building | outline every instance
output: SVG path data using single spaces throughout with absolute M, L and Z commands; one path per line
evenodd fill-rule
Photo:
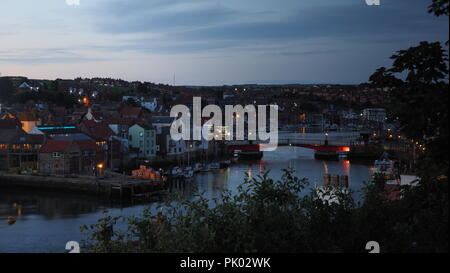
M 95 142 L 92 140 L 49 140 L 41 147 L 39 154 L 39 172 L 43 174 L 58 174 L 60 175 L 75 174 L 94 175 L 99 168 L 104 168 L 105 155 Z
M 45 139 L 60 140 L 92 140 L 92 138 L 85 134 L 86 133 L 81 132 L 79 128 L 75 126 L 42 126 L 34 128 L 30 132 L 30 134 L 39 135 L 45 135 Z
M 135 124 L 129 128 L 128 136 L 129 138 L 129 142 L 130 148 L 135 150 L 137 153 L 139 158 L 151 158 L 156 156 L 157 149 L 158 149 L 156 141 L 156 131 L 153 126 L 151 126 L 144 124 Z
M 368 109 L 364 109 L 362 115 L 363 115 L 363 119 L 371 121 L 382 122 L 384 122 L 385 121 L 387 116 L 386 114 L 386 110 L 382 108 L 366 108 Z
M 142 108 L 138 107 L 123 107 L 119 112 L 121 118 L 138 120 L 139 119 L 142 117 L 143 111 L 142 113 Z
M 41 121 L 34 112 L 26 111 L 28 112 L 23 112 L 19 113 L 17 117 L 20 122 L 22 123 L 22 127 L 24 131 L 28 133 L 33 129 L 41 125 Z
M 170 127 L 166 126 L 167 127 L 161 127 L 158 131 L 157 137 L 158 149 L 157 153 L 158 159 L 171 161 L 175 162 L 178 161 L 183 160 L 184 156 L 187 151 L 186 146 L 186 141 L 182 140 L 177 141 L 173 140 L 170 134 Z
M 162 128 L 169 127 L 170 129 L 170 127 L 176 119 L 175 117 L 165 116 L 153 116 L 155 117 L 151 117 L 149 121 L 154 126 L 157 131 L 158 135 L 159 134 L 162 132 Z
M 38 153 L 44 141 L 44 136 L 40 135 L 31 135 L 26 133 L 22 128 L 19 122 L 9 119 L 7 120 L 0 120 L 0 171 L 7 171 L 16 173 L 19 172 L 32 172 L 37 170 L 38 164 Z
M 32 86 L 26 82 L 24 82 L 17 88 L 21 91 L 26 91 L 39 92 L 40 87 L 38 86 Z

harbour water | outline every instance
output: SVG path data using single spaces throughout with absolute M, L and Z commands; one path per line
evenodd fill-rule
M 121 206 L 105 200 L 101 200 L 91 197 L 53 192 L 28 191 L 23 189 L 0 189 L 0 252 L 64 252 L 66 241 L 80 241 L 87 238 L 80 232 L 80 226 L 94 224 L 106 214 L 113 216 L 125 216 L 138 215 L 150 204 L 145 204 Z M 262 160 L 241 162 L 232 165 L 227 169 L 213 172 L 196 174 L 193 183 L 207 197 L 211 199 L 219 196 L 223 190 L 228 189 L 235 194 L 237 188 L 243 181 L 246 173 L 254 177 L 263 172 L 271 170 L 269 176 L 274 179 L 281 178 L 282 170 L 290 167 L 296 170 L 296 176 L 308 178 L 310 182 L 310 187 L 321 186 L 325 173 L 349 176 L 349 188 L 355 192 L 355 199 L 359 199 L 358 191 L 363 187 L 365 182 L 370 180 L 371 172 L 369 165 L 351 163 L 347 161 L 336 162 L 315 160 L 313 151 L 308 149 L 288 147 L 281 147 L 276 152 L 266 153 Z M 182 191 L 185 197 L 192 198 L 192 187 L 186 186 Z M 8 216 L 14 216 L 18 221 L 13 225 L 8 225 L 6 220 Z

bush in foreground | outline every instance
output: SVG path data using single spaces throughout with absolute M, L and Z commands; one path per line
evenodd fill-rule
M 226 191 L 212 206 L 209 200 L 199 195 L 192 201 L 175 198 L 160 206 L 158 214 L 153 214 L 150 208 L 143 211 L 140 217 L 104 217 L 95 225 L 82 227 L 89 237 L 84 244 L 85 251 L 94 252 L 137 252 L 188 253 L 225 252 L 229 253 L 324 252 L 366 252 L 365 246 L 368 241 L 376 241 L 380 243 L 382 252 L 448 252 L 449 241 L 448 216 L 448 178 L 431 181 L 423 181 L 416 187 L 402 187 L 403 198 L 398 201 L 388 201 L 382 188 L 374 184 L 366 185 L 364 196 L 364 203 L 357 205 L 348 191 L 324 188 L 320 191 L 313 190 L 308 195 L 302 194 L 308 181 L 294 176 L 294 170 L 285 170 L 281 181 L 274 181 L 266 174 L 254 179 L 246 179 L 234 196 Z M 118 222 L 124 222 L 128 228 L 126 231 L 115 230 Z

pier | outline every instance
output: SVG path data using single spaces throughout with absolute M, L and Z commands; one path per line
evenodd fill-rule
M 118 175 L 102 178 L 98 177 L 86 176 L 69 177 L 65 176 L 51 176 L 29 175 L 21 175 L 0 173 L 0 187 L 9 187 L 48 190 L 71 192 L 105 197 L 113 199 L 151 199 L 156 197 L 166 195 L 165 183 L 156 183 L 147 179 L 138 179 L 122 175 Z

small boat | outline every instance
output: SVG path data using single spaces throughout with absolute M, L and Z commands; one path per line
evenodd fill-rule
M 220 165 L 220 163 L 218 162 L 213 162 L 209 164 L 208 167 L 210 170 L 217 170 L 221 168 Z
M 180 176 L 183 174 L 183 170 L 181 168 L 177 167 L 176 167 L 172 169 L 171 174 L 171 175 L 175 177 Z
M 187 179 L 192 179 L 194 175 L 194 171 L 192 170 L 185 170 L 183 173 L 184 178 Z
M 200 172 L 204 173 L 209 172 L 212 170 L 207 166 L 203 166 L 200 170 Z
M 261 151 L 237 151 L 238 158 L 241 159 L 261 159 L 263 156 L 263 152 Z
M 16 219 L 14 217 L 10 216 L 7 218 L 7 223 L 10 225 L 12 225 L 16 223 Z
M 224 160 L 220 162 L 220 168 L 228 168 L 231 164 L 231 160 Z
M 204 166 L 202 165 L 204 164 L 198 163 L 195 164 L 193 169 L 194 173 L 197 173 L 201 171 Z

